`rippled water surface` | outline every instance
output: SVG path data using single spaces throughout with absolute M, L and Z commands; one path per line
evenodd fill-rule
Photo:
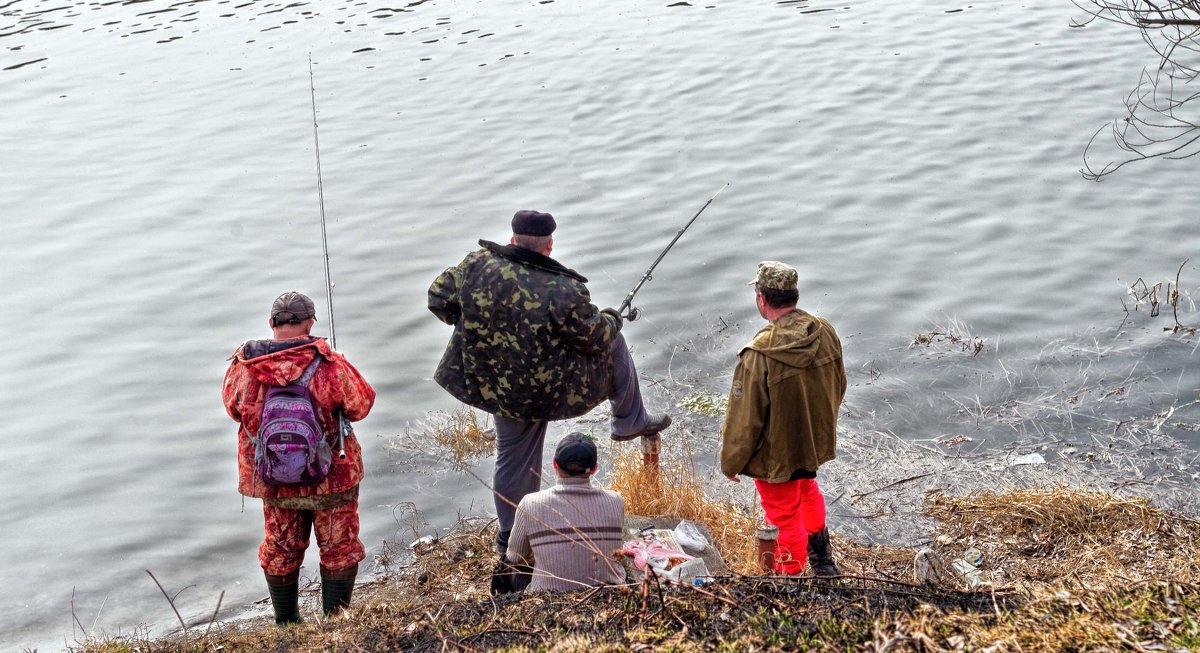
M 720 385 L 738 347 L 759 324 L 746 282 L 759 259 L 788 260 L 801 270 L 801 305 L 834 321 L 846 342 L 852 412 L 904 437 L 936 437 L 960 428 L 933 397 L 1004 404 L 1125 375 L 1152 378 L 1155 403 L 1180 406 L 1164 432 L 1196 450 L 1196 344 L 1161 331 L 1173 321 L 1136 312 L 1124 289 L 1136 279 L 1171 281 L 1183 261 L 1181 321 L 1199 322 L 1189 297 L 1200 279 L 1194 160 L 1132 166 L 1099 185 L 1080 179 L 1081 153 L 1091 134 L 1116 115 L 1149 55 L 1135 33 L 1108 24 L 1071 28 L 1080 11 L 1068 2 L 633 2 L 415 0 L 410 2 L 66 1 L 0 0 L 0 283 L 10 344 L 0 378 L 8 406 L 0 474 L 5 520 L 0 578 L 0 649 L 60 649 L 84 635 L 170 628 L 174 617 L 144 569 L 178 592 L 188 618 L 205 619 L 221 591 L 233 611 L 266 596 L 255 554 L 261 531 L 260 505 L 236 494 L 233 424 L 220 407 L 219 387 L 227 356 L 243 339 L 268 336 L 266 309 L 279 292 L 296 287 L 324 300 L 308 60 L 313 64 L 339 344 L 380 392 L 376 409 L 359 427 L 371 474 L 363 489 L 364 539 L 371 548 L 403 534 L 398 507 L 411 500 L 434 527 L 491 508 L 486 490 L 473 477 L 448 472 L 434 456 L 399 459 L 384 446 L 429 411 L 456 408 L 430 378 L 449 331 L 423 308 L 428 282 L 484 238 L 503 240 L 513 210 L 538 207 L 558 217 L 555 257 L 589 277 L 596 302 L 615 305 L 680 226 L 725 182 L 732 184 L 681 240 L 637 298 L 646 316 L 625 330 L 646 379 L 674 376 L 686 367 Z M 914 334 L 962 324 L 988 344 L 980 356 L 922 356 L 907 348 Z M 722 325 L 737 327 L 702 357 L 681 344 Z M 1019 429 L 974 433 L 984 443 L 1012 441 Z

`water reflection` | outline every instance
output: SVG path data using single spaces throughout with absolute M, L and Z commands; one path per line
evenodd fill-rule
M 308 1 L 283 4 L 268 2 L 247 2 L 235 5 L 229 0 L 199 0 L 156 7 L 153 0 L 127 0 L 120 2 L 102 2 L 88 6 L 91 13 L 81 12 L 70 6 L 29 9 L 19 0 L 14 0 L 0 7 L 0 39 L 22 37 L 26 42 L 7 46 L 8 51 L 17 51 L 29 43 L 28 37 L 35 33 L 75 27 L 84 33 L 100 29 L 123 38 L 163 32 L 196 23 L 190 34 L 200 34 L 205 17 L 211 21 L 235 19 L 238 23 L 254 24 L 269 23 L 256 29 L 260 33 L 280 30 L 306 21 L 334 18 L 332 23 L 348 31 L 371 27 L 376 23 L 414 14 L 430 0 L 415 0 L 401 7 L 385 6 L 363 10 L 363 3 L 348 1 L 338 8 L 328 3 L 324 14 Z M 49 59 L 44 57 L 7 66 L 3 70 L 11 70 Z M 384 35 L 399 36 L 430 27 L 389 31 Z M 182 39 L 185 35 L 172 35 L 155 41 L 164 45 Z M 450 25 L 450 18 L 439 18 L 434 26 Z M 371 51 L 376 48 L 362 48 L 355 52 Z
M 27 7 L 22 0 L 12 0 L 0 6 L 0 39 L 11 39 L 5 48 L 13 53 L 38 42 L 31 37 L 38 33 L 73 28 L 84 34 L 98 30 L 123 38 L 156 35 L 155 44 L 166 45 L 203 34 L 208 29 L 225 29 L 218 23 L 231 21 L 238 26 L 253 27 L 258 34 L 276 32 L 310 21 L 328 21 L 348 33 L 359 31 L 390 37 L 401 37 L 442 28 L 445 34 L 419 41 L 424 45 L 433 45 L 455 39 L 455 45 L 466 46 L 473 40 L 496 36 L 497 32 L 476 28 L 450 33 L 455 20 L 446 16 L 437 17 L 428 25 L 407 25 L 375 33 L 378 25 L 389 25 L 395 21 L 413 20 L 430 0 L 414 0 L 402 6 L 365 7 L 365 3 L 347 0 L 339 5 L 304 2 L 278 3 L 253 1 L 234 4 L 233 0 L 196 0 L 159 6 L 158 0 L 127 0 L 89 4 L 86 13 L 73 6 L 38 8 Z M 810 14 L 849 10 L 850 6 L 830 7 L 810 7 L 811 0 L 778 0 L 777 5 Z M 0 66 L 4 72 L 51 60 L 47 55 Z M 716 4 L 701 5 L 681 1 L 663 5 L 669 8 L 718 8 Z M 379 51 L 379 46 L 363 46 L 352 50 L 352 55 Z M 161 33 L 189 27 L 187 34 L 162 35 Z M 519 55 L 507 52 L 492 63 L 508 60 Z M 538 0 L 534 6 L 553 5 L 555 0 Z M 430 61 L 434 57 L 422 56 L 419 61 Z

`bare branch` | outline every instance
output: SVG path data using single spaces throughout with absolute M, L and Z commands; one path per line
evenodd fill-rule
M 1130 163 L 1152 159 L 1184 159 L 1200 154 L 1200 116 L 1189 116 L 1189 104 L 1200 94 L 1188 92 L 1186 85 L 1200 76 L 1200 4 L 1194 0 L 1169 0 L 1160 4 L 1143 0 L 1075 0 L 1074 4 L 1091 16 L 1085 21 L 1074 20 L 1072 26 L 1084 26 L 1096 20 L 1119 23 L 1138 30 L 1142 39 L 1159 58 L 1156 66 L 1144 68 L 1135 88 L 1127 95 L 1125 115 L 1110 122 L 1111 145 L 1119 155 L 1108 157 L 1103 165 L 1090 163 L 1100 155 L 1102 142 L 1096 138 L 1103 129 L 1094 133 L 1084 150 L 1084 165 L 1080 172 L 1085 179 L 1098 181 Z

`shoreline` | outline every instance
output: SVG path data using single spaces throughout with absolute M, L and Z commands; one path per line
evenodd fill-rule
M 1200 520 L 1155 508 L 1143 499 L 1122 498 L 1106 493 L 1051 488 L 961 495 L 935 494 L 926 499 L 922 512 L 940 525 L 928 534 L 941 576 L 928 583 L 913 578 L 915 557 L 911 548 L 862 543 L 835 533 L 835 553 L 844 575 L 837 579 L 728 574 L 700 586 L 667 586 L 649 580 L 571 593 L 488 596 L 493 526 L 490 520 L 468 519 L 402 566 L 359 586 L 350 612 L 328 619 L 318 618 L 315 605 L 302 604 L 306 624 L 280 629 L 265 617 L 216 622 L 210 630 L 192 627 L 185 645 L 182 633 L 154 640 L 107 640 L 70 649 L 79 653 L 114 653 L 118 651 L 407 650 L 851 650 L 1082 650 L 1106 646 L 1144 650 L 1189 650 L 1200 645 L 1200 626 L 1194 617 L 1200 607 Z M 982 551 L 982 585 L 972 588 L 945 566 L 966 545 Z
M 413 540 L 432 534 L 436 542 L 426 554 L 409 559 L 405 542 L 387 543 L 376 557 L 377 576 L 359 585 L 350 618 L 313 619 L 300 629 L 278 630 L 251 605 L 211 626 L 224 650 L 352 649 L 397 650 L 388 641 L 431 650 L 474 650 L 480 641 L 517 650 L 570 647 L 605 650 L 606 642 L 622 642 L 613 651 L 641 647 L 707 650 L 734 642 L 759 648 L 788 648 L 770 637 L 793 618 L 771 607 L 795 598 L 802 613 L 826 615 L 803 623 L 828 644 L 846 615 L 830 608 L 841 603 L 870 606 L 881 596 L 883 604 L 856 614 L 838 647 L 859 648 L 894 642 L 924 649 L 1057 650 L 1055 646 L 1022 640 L 1013 630 L 1044 627 L 1034 614 L 1051 615 L 1064 634 L 1081 627 L 1098 605 L 1116 615 L 1136 604 L 1165 619 L 1167 635 L 1146 635 L 1164 646 L 1198 637 L 1171 625 L 1178 604 L 1196 611 L 1199 547 L 1177 556 L 1179 575 L 1137 565 L 1136 547 L 1159 530 L 1138 527 L 1106 544 L 1086 539 L 1125 510 L 1192 527 L 1200 510 L 1192 448 L 1168 434 L 1166 423 L 1187 431 L 1196 426 L 1183 420 L 1195 402 L 1165 406 L 1153 391 L 1138 393 L 1150 377 L 1135 377 L 1124 370 L 1083 380 L 1071 389 L 1020 388 L 1021 372 L 1008 370 L 1007 393 L 972 405 L 946 391 L 927 393 L 944 403 L 934 437 L 904 438 L 895 429 L 895 421 L 929 398 L 912 392 L 902 368 L 935 359 L 944 384 L 992 374 L 999 363 L 954 351 L 924 350 L 900 353 L 901 362 L 863 381 L 843 411 L 837 459 L 822 467 L 820 476 L 840 566 L 860 584 L 831 588 L 811 579 L 787 580 L 735 574 L 713 583 L 731 594 L 712 597 L 679 587 L 664 594 L 635 585 L 570 595 L 488 598 L 487 577 L 494 556 L 485 517 L 465 517 L 453 526 L 413 532 Z M 730 484 L 709 465 L 719 445 L 720 394 L 704 389 L 723 385 L 723 377 L 669 374 L 650 383 L 653 403 L 672 405 L 679 418 L 663 441 L 662 460 L 667 486 L 697 489 L 712 503 L 731 506 L 747 521 L 756 518 L 757 503 L 748 484 Z M 469 411 L 432 413 L 392 443 L 393 454 L 417 451 L 487 487 L 474 470 L 477 460 L 491 455 L 486 419 Z M 923 588 L 913 581 L 916 551 L 930 547 L 943 562 L 954 562 L 969 545 L 983 551 L 982 575 L 999 593 L 1016 597 L 1009 610 L 957 610 L 951 607 L 962 588 Z M 650 624 L 662 633 L 644 638 L 643 594 L 696 603 L 696 614 L 720 619 L 731 596 L 756 596 L 763 591 L 759 631 L 724 630 L 716 639 L 697 636 L 698 623 L 689 627 L 692 639 L 669 635 L 669 623 Z M 1058 496 L 1064 514 L 1086 514 L 1062 532 L 1077 538 L 1056 549 L 1046 544 L 1060 535 L 1000 518 L 1042 496 Z M 495 639 L 497 633 L 472 633 L 471 628 L 509 608 L 532 620 L 536 604 L 563 619 L 548 630 L 507 622 L 507 631 L 537 631 L 542 639 Z M 630 631 L 589 631 L 567 618 L 598 595 Z M 600 484 L 618 485 L 622 458 L 638 459 L 638 444 L 604 443 Z M 1107 560 L 1104 578 L 1043 577 L 1047 571 L 1077 563 L 1082 553 Z M 1130 635 L 1114 626 L 1087 622 L 1097 646 L 1122 647 Z M 555 429 L 606 430 L 607 414 L 603 407 Z M 139 651 L 182 650 L 178 634 L 137 643 Z M 88 653 L 131 650 L 112 642 L 70 649 Z M 952 520 L 977 513 L 981 505 L 990 509 L 967 530 Z M 696 347 L 682 366 L 691 367 L 711 351 Z M 889 405 L 893 415 L 862 410 L 861 405 Z M 1034 515 L 1056 512 L 1033 501 Z M 1115 513 L 1093 510 L 1097 504 L 1114 507 Z M 1041 545 L 1022 548 L 1024 535 Z M 469 641 L 455 639 L 455 633 L 479 636 Z M 925 627 L 955 634 L 937 637 Z M 1005 523 L 1012 533 L 996 532 Z

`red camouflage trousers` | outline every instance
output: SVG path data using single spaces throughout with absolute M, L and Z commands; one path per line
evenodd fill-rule
M 259 549 L 259 561 L 266 574 L 283 576 L 300 568 L 314 526 L 320 554 L 320 564 L 333 572 L 353 566 L 365 558 L 365 548 L 359 537 L 360 528 L 357 496 L 351 501 L 327 510 L 299 510 L 276 507 L 264 503 L 265 538 Z
M 802 479 L 780 483 L 770 483 L 755 479 L 767 523 L 774 525 L 778 528 L 778 538 L 775 554 L 775 571 L 785 574 L 798 574 L 802 572 L 807 560 L 807 534 L 818 532 L 826 526 L 826 510 L 824 497 L 815 479 Z

